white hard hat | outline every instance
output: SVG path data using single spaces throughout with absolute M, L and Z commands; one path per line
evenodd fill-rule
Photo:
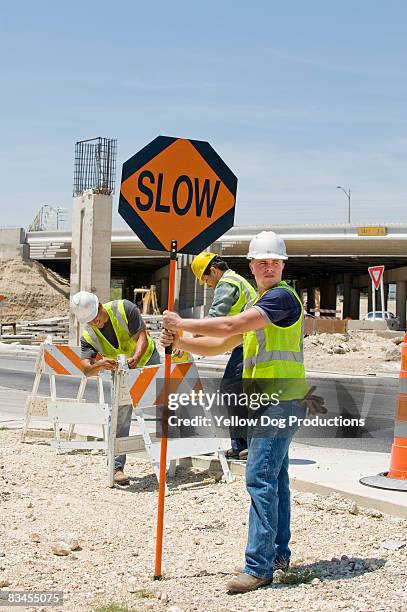
M 288 260 L 285 244 L 283 239 L 272 231 L 262 231 L 251 240 L 247 257 L 249 259 L 275 259 Z
M 99 303 L 99 299 L 95 294 L 85 291 L 80 291 L 71 297 L 71 309 L 77 318 L 79 322 L 86 323 L 90 321 L 95 318 L 98 312 Z

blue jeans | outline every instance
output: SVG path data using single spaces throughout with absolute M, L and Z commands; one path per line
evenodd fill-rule
M 276 557 L 290 558 L 291 552 L 289 548 L 290 534 L 290 495 L 288 470 L 289 460 L 288 450 L 291 440 L 296 428 L 282 430 L 275 427 L 269 427 L 267 430 L 249 427 L 249 450 L 246 471 L 246 487 L 251 499 L 251 505 L 249 515 L 248 540 L 246 550 L 246 559 L 245 572 L 259 578 L 271 578 L 273 574 L 273 563 Z M 268 414 L 273 417 L 296 412 L 297 403 L 289 401 L 281 401 L 279 406 L 267 408 L 262 414 Z
M 225 393 L 233 393 L 240 394 L 243 390 L 242 382 L 243 366 L 243 347 L 239 346 L 234 348 L 226 366 L 224 374 L 221 383 L 221 390 Z M 230 433 L 232 450 L 238 453 L 247 448 L 247 438 L 244 431 L 242 433 L 242 427 L 236 428 L 231 426 L 229 431 Z M 245 419 L 247 418 L 247 409 L 239 406 L 229 405 L 229 416 L 236 415 Z
M 117 438 L 123 437 L 127 437 L 129 434 L 131 424 L 132 412 L 133 408 L 132 404 L 125 405 L 119 406 L 118 413 L 118 417 L 116 435 Z M 126 454 L 115 457 L 115 469 L 123 469 L 125 465 L 126 461 Z M 160 363 L 160 358 L 157 349 L 155 349 L 148 362 L 146 365 L 154 365 Z

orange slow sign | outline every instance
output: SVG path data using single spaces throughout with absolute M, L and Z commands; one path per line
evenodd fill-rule
M 233 226 L 237 183 L 237 178 L 214 150 L 207 142 L 160 136 L 123 164 L 119 209 L 119 213 L 149 249 L 171 251 L 171 242 L 176 239 L 178 252 L 196 254 L 203 250 Z

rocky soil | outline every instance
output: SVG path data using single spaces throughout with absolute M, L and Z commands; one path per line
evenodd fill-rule
M 307 370 L 358 373 L 396 373 L 400 370 L 401 354 L 400 346 L 404 337 L 403 331 L 391 337 L 383 337 L 374 332 L 352 331 L 344 334 L 318 334 L 309 336 L 304 339 L 304 348 L 305 362 Z
M 0 317 L 2 322 L 13 322 L 25 320 L 37 320 L 50 317 L 67 315 L 69 310 L 69 282 L 34 260 L 29 261 L 13 260 L 1 260 L 0 265 L 0 294 L 8 298 L 0 304 Z
M 178 469 L 177 477 L 170 481 L 171 495 L 166 498 L 166 524 L 162 581 L 153 581 L 157 487 L 149 462 L 129 456 L 127 471 L 131 478 L 131 486 L 126 489 L 106 489 L 105 458 L 97 452 L 66 452 L 59 455 L 43 441 L 34 440 L 22 445 L 17 432 L 0 430 L 0 590 L 62 590 L 65 594 L 64 612 L 97 610 L 100 606 L 114 603 L 121 607 L 99 608 L 104 610 L 210 611 L 327 611 L 342 610 L 366 612 L 401 611 L 407 609 L 407 521 L 357 507 L 355 503 L 335 495 L 327 497 L 297 492 L 293 494 L 292 545 L 295 576 L 306 574 L 312 582 L 290 585 L 284 583 L 284 575 L 277 576 L 274 585 L 252 593 L 232 596 L 226 593 L 225 584 L 234 566 L 242 563 L 246 538 L 248 499 L 242 478 L 230 485 L 218 482 L 218 475 L 199 470 Z

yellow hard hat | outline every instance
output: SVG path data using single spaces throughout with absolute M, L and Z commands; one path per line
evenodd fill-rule
M 196 277 L 201 285 L 205 284 L 202 278 L 202 277 L 206 269 L 212 260 L 217 257 L 217 254 L 209 252 L 204 251 L 194 257 L 191 266 L 193 272 Z

